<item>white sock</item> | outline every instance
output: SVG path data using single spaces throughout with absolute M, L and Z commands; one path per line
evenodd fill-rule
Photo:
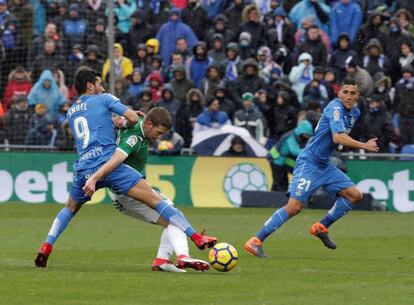
M 169 240 L 176 254 L 176 256 L 184 255 L 189 256 L 189 250 L 188 245 L 187 238 L 186 234 L 177 227 L 173 225 L 170 224 L 165 231 L 167 231 Z
M 158 249 L 157 258 L 165 259 L 169 260 L 174 250 L 174 249 L 170 241 L 167 229 L 164 229 L 161 235 L 160 244 Z M 184 235 L 186 234 L 184 233 L 183 233 Z

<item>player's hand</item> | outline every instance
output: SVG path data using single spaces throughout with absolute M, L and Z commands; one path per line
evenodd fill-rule
M 379 148 L 376 141 L 377 141 L 377 138 L 374 138 L 369 140 L 365 143 L 364 147 L 367 151 L 374 152 L 378 152 L 379 150 Z
M 124 118 L 121 116 L 116 116 L 118 117 L 113 117 L 112 119 L 114 124 L 116 128 L 120 128 L 118 129 L 124 128 L 124 126 L 125 118 Z
M 96 181 L 94 177 L 92 175 L 86 182 L 83 188 L 82 188 L 86 195 L 91 196 L 93 195 L 96 189 Z

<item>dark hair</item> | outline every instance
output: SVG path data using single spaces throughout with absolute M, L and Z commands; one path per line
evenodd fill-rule
M 345 79 L 341 82 L 340 87 L 342 87 L 348 85 L 353 86 L 357 86 L 358 88 L 358 84 L 355 80 L 351 79 Z
M 320 27 L 318 25 L 314 24 L 310 26 L 309 26 L 308 30 L 314 29 L 318 29 L 319 31 Z
M 168 129 L 171 129 L 172 125 L 172 118 L 170 114 L 165 108 L 161 107 L 154 107 L 146 114 L 145 119 L 151 121 L 154 127 L 163 126 Z
M 88 67 L 81 67 L 76 71 L 74 81 L 75 88 L 79 95 L 86 93 L 87 89 L 87 83 L 89 82 L 94 84 L 96 81 L 96 77 L 101 77 L 100 74 Z

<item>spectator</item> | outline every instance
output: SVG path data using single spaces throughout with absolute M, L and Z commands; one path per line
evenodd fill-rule
M 307 84 L 304 90 L 304 94 L 303 105 L 306 108 L 309 103 L 313 101 L 313 102 L 317 102 L 320 106 L 322 110 L 331 100 L 335 98 L 335 94 L 333 89 L 329 83 L 325 82 L 324 78 L 325 74 L 325 69 L 322 67 L 315 67 L 313 74 L 313 78 L 311 82 Z
M 399 61 L 400 69 L 399 69 L 401 72 L 402 67 L 410 65 L 413 66 L 414 58 L 414 54 L 412 46 L 413 45 L 409 42 L 405 42 L 401 44 L 400 50 L 400 54 Z
M 71 48 L 71 52 L 67 57 L 66 74 L 68 83 L 71 84 L 73 83 L 73 78 L 77 70 L 82 64 L 85 57 L 82 47 L 80 44 L 76 44 Z
M 59 113 L 55 121 L 55 125 L 60 127 L 60 126 L 66 122 L 67 124 L 67 117 L 66 115 L 68 110 L 69 110 L 71 103 L 68 101 L 67 101 L 61 105 L 59 109 Z M 59 130 L 58 131 L 59 133 Z
M 327 23 L 329 22 L 330 7 L 326 4 L 325 4 L 323 0 L 302 0 L 293 7 L 289 14 L 289 18 L 293 24 L 295 24 L 298 29 L 301 24 L 302 19 L 308 16 L 316 16 L 315 23 L 317 26 L 325 31 L 323 32 L 328 32 L 329 30 Z
M 147 79 L 147 83 L 148 83 L 151 90 L 152 102 L 155 103 L 159 102 L 161 98 L 161 94 L 163 89 L 163 82 L 161 74 L 157 71 L 153 71 L 148 75 Z
M 219 104 L 220 104 L 219 110 L 220 110 L 224 112 L 228 115 L 230 119 L 232 119 L 235 111 L 236 110 L 234 104 L 231 100 L 227 98 L 227 90 L 222 81 L 216 88 L 214 93 L 214 97 L 219 100 Z
M 273 183 L 272 190 L 286 192 L 288 187 L 288 172 L 292 174 L 296 158 L 306 145 L 313 132 L 312 124 L 306 120 L 300 121 L 295 129 L 284 133 L 276 144 L 269 152 L 271 163 L 273 179 Z
M 164 75 L 163 76 L 164 72 L 163 66 L 162 59 L 159 55 L 154 55 L 151 59 L 149 70 L 150 72 L 151 73 L 155 71 L 157 71 L 163 79 Z
M 11 101 L 17 97 L 22 95 L 27 96 L 32 88 L 32 83 L 29 74 L 21 65 L 12 70 L 8 77 L 8 82 L 6 87 L 3 101 L 4 111 L 6 112 L 10 109 L 11 105 Z
M 189 0 L 187 7 L 184 8 L 181 13 L 183 22 L 187 24 L 194 32 L 197 37 L 201 40 L 205 41 L 206 32 L 206 28 L 209 28 L 211 22 L 207 16 L 205 9 L 200 5 L 199 0 Z
M 222 11 L 223 3 L 224 5 L 224 0 L 217 0 L 213 1 L 207 0 L 200 0 L 201 6 L 206 10 L 207 16 L 210 20 L 213 20 L 220 11 Z
M 246 92 L 250 92 L 254 94 L 261 89 L 268 89 L 265 80 L 258 75 L 258 65 L 255 59 L 249 57 L 243 64 L 243 71 L 242 75 L 237 78 L 231 85 L 232 98 L 235 104 L 237 109 L 242 109 L 242 103 L 241 98 L 242 94 Z
M 222 154 L 221 156 L 226 157 L 254 157 L 254 155 L 253 154 L 248 152 L 245 148 L 245 143 L 241 136 L 234 136 L 231 141 L 229 149 Z
M 35 60 L 31 64 L 32 80 L 36 81 L 39 77 L 43 70 L 51 70 L 60 69 L 65 71 L 65 59 L 60 55 L 56 49 L 56 44 L 54 40 L 47 40 L 44 44 L 44 51 L 42 55 L 37 56 Z
M 154 152 L 156 155 L 167 156 L 179 155 L 184 145 L 184 140 L 181 135 L 180 135 L 176 132 L 172 130 L 169 130 L 168 132 L 163 135 L 159 141 L 158 140 L 155 146 L 154 144 Z
M 305 52 L 300 55 L 298 59 L 298 66 L 293 67 L 289 75 L 289 79 L 292 83 L 292 87 L 296 93 L 298 97 L 300 104 L 302 104 L 303 98 L 303 92 L 306 85 L 312 81 L 313 75 L 313 70 L 314 68 L 312 64 L 312 58 L 311 54 Z
M 220 14 L 215 17 L 213 27 L 209 29 L 206 36 L 206 41 L 209 49 L 210 48 L 211 48 L 213 44 L 213 39 L 216 34 L 220 34 L 222 37 L 222 41 L 224 45 L 226 45 L 236 39 L 236 33 L 227 27 L 227 24 L 228 20 L 226 16 L 222 14 Z
M 69 19 L 68 8 L 68 1 L 66 0 L 60 0 L 56 3 L 57 7 L 57 15 L 52 17 L 53 18 L 49 18 L 50 22 L 54 23 L 56 26 L 58 31 L 61 32 L 63 31 L 63 24 L 65 20 Z
M 374 95 L 378 96 L 381 101 L 384 105 L 385 106 L 385 110 L 391 113 L 393 112 L 393 102 L 391 98 L 391 94 L 392 84 L 390 77 L 387 76 L 383 73 L 378 73 L 373 76 L 374 85 L 374 91 L 373 89 L 372 95 Z
M 171 116 L 173 120 L 173 126 L 175 127 L 177 116 L 178 110 L 180 105 L 179 101 L 174 98 L 174 95 L 173 88 L 171 84 L 167 84 L 163 87 L 161 99 L 158 104 L 158 106 L 167 109 Z
M 147 41 L 150 39 L 155 37 L 156 32 L 154 28 L 148 23 L 145 16 L 145 12 L 141 10 L 136 10 L 131 16 L 131 20 L 132 26 L 130 31 L 126 35 L 126 50 L 128 51 L 126 55 L 131 57 L 136 55 L 134 51 L 137 43 L 142 43 Z
M 406 34 L 411 37 L 414 37 L 414 31 L 413 18 L 411 14 L 408 10 L 404 9 L 399 9 L 395 14 L 394 16 L 398 19 L 398 22 L 402 32 Z
M 402 78 L 397 82 L 396 86 L 394 102 L 395 105 L 394 108 L 398 116 L 399 126 L 399 131 L 401 138 L 402 144 L 414 144 L 414 70 L 412 66 L 405 66 L 402 70 Z
M 162 25 L 163 24 L 168 21 L 169 17 L 169 13 L 173 5 L 168 1 L 155 0 L 153 1 L 147 1 L 149 10 L 147 10 L 149 23 L 157 29 L 159 29 Z
M 311 15 L 304 18 L 301 23 L 301 28 L 300 28 L 296 30 L 294 42 L 295 40 L 295 45 L 300 45 L 304 43 L 305 43 L 308 38 L 308 34 L 307 33 L 310 27 L 314 25 L 315 25 L 316 20 L 316 16 Z M 330 40 L 326 32 L 319 28 L 319 32 L 321 39 L 329 53 L 330 54 L 332 49 Z
M 241 59 L 243 61 L 249 58 L 255 58 L 256 56 L 256 49 L 252 47 L 252 38 L 249 32 L 241 32 L 239 36 L 239 42 L 238 40 L 239 50 L 239 55 Z
M 119 76 L 115 78 L 114 87 L 115 90 L 114 93 L 115 96 L 118 97 L 123 104 L 132 108 L 135 103 L 135 101 L 134 97 L 128 90 L 128 82 L 123 78 Z
M 146 113 L 154 107 L 154 105 L 152 101 L 152 93 L 151 89 L 152 88 L 146 87 L 144 88 L 143 88 L 140 94 L 138 101 L 133 107 L 134 110 L 138 110 L 143 112 Z
M 133 59 L 133 64 L 134 68 L 138 68 L 140 69 L 143 76 L 145 78 L 148 74 L 150 69 L 150 65 L 149 58 L 147 58 L 147 49 L 146 44 L 142 43 L 139 43 L 136 48 L 135 55 Z
M 384 74 L 389 75 L 391 70 L 390 63 L 388 59 L 384 54 L 383 49 L 378 39 L 375 38 L 370 40 L 366 46 L 365 45 L 364 52 L 365 56 L 363 58 L 363 67 L 370 75 L 374 75 L 379 72 L 383 72 Z
M 60 91 L 58 86 L 50 70 L 46 70 L 42 72 L 42 73 L 38 81 L 34 85 L 28 97 L 29 105 L 34 106 L 40 103 L 44 104 L 48 109 L 50 109 L 49 113 L 52 118 L 55 118 L 58 114 L 60 106 L 66 101 L 63 95 Z
M 386 36 L 381 28 L 384 22 L 384 18 L 382 14 L 378 12 L 374 11 L 368 18 L 364 25 L 360 28 L 356 37 L 354 45 L 354 49 L 358 54 L 362 54 L 363 49 L 369 41 L 370 39 L 375 38 L 380 41 L 381 45 L 385 45 L 386 41 Z
M 200 85 L 200 89 L 205 97 L 214 97 L 216 88 L 219 86 L 222 81 L 222 77 L 220 68 L 218 65 L 212 64 L 210 64 L 205 74 L 205 78 L 203 78 Z
M 266 130 L 266 122 L 264 117 L 262 113 L 258 110 L 253 102 L 254 98 L 253 94 L 249 92 L 245 92 L 242 97 L 243 105 L 243 109 L 238 110 L 234 115 L 234 125 L 240 127 L 245 128 L 255 140 L 264 146 L 267 140 L 265 136 Z
M 307 37 L 305 41 L 298 47 L 297 54 L 299 55 L 305 52 L 310 54 L 312 57 L 312 61 L 315 66 L 326 66 L 327 62 L 327 58 L 328 52 L 326 47 L 321 39 L 319 27 L 315 25 L 309 27 L 307 33 Z
M 17 47 L 17 41 L 18 27 L 19 23 L 15 16 L 8 10 L 8 5 L 6 0 L 0 0 L 0 27 L 1 31 L 0 33 L 0 37 L 6 50 L 8 58 L 11 58 L 13 50 Z
M 98 19 L 96 22 L 93 33 L 91 33 L 88 37 L 87 41 L 87 45 L 96 45 L 98 48 L 99 52 L 98 54 L 100 58 L 105 58 L 107 57 L 108 45 L 107 36 L 105 30 L 105 23 L 104 19 Z
M 219 100 L 214 98 L 207 98 L 206 101 L 206 107 L 202 113 L 198 115 L 193 129 L 193 136 L 195 136 L 198 132 L 210 129 L 220 129 L 222 126 L 231 124 L 227 114 L 225 112 L 219 111 Z
M 170 20 L 166 23 L 162 25 L 156 36 L 157 39 L 160 43 L 160 53 L 164 63 L 168 65 L 170 62 L 171 55 L 175 49 L 175 45 L 178 38 L 184 38 L 191 49 L 195 45 L 198 40 L 192 29 L 180 20 L 181 16 L 179 9 L 172 8 L 170 11 Z
M 189 147 L 191 143 L 192 139 L 193 129 L 198 115 L 202 113 L 205 105 L 205 101 L 203 96 L 200 90 L 196 89 L 189 89 L 185 102 L 181 104 L 177 114 L 176 131 L 183 137 L 185 142 L 184 146 Z
M 232 4 L 224 11 L 224 13 L 228 19 L 228 24 L 229 29 L 236 33 L 239 31 L 239 27 L 242 22 L 242 17 L 245 6 L 244 0 L 234 0 Z
M 86 50 L 86 56 L 84 57 L 82 61 L 82 65 L 87 66 L 91 68 L 95 71 L 102 71 L 103 66 L 103 62 L 100 56 L 100 52 L 98 46 L 94 45 L 89 45 Z
M 373 89 L 373 81 L 369 73 L 364 69 L 358 66 L 357 60 L 353 57 L 352 58 L 351 56 L 346 59 L 345 63 L 345 67 L 347 74 L 346 78 L 350 79 L 355 80 L 358 85 L 359 91 L 361 95 L 361 96 L 366 97 L 370 95 Z
M 175 97 L 182 103 L 185 103 L 187 99 L 187 93 L 190 89 L 195 88 L 195 87 L 194 83 L 190 80 L 186 78 L 186 75 L 184 66 L 180 65 L 179 65 L 174 68 L 173 73 L 173 78 L 170 82 L 173 88 Z
M 282 1 L 283 0 L 270 0 L 270 10 L 266 13 L 264 14 L 263 21 L 264 22 L 266 27 L 273 27 L 275 26 L 274 19 L 274 14 L 276 10 L 276 9 L 281 8 L 283 9 L 282 5 L 281 7 Z M 283 14 L 286 15 L 286 14 L 287 13 Z
M 46 41 L 50 40 L 54 41 L 55 45 L 55 49 L 57 50 L 57 53 L 61 53 L 63 50 L 63 44 L 60 37 L 57 33 L 57 29 L 56 24 L 49 22 L 46 26 L 44 30 L 44 36 L 40 36 L 34 39 L 29 50 L 28 61 L 29 68 L 38 56 L 43 54 Z
M 251 46 L 254 50 L 261 46 L 265 44 L 265 25 L 260 21 L 261 17 L 259 11 L 255 5 L 247 5 L 243 11 L 243 18 L 242 16 L 243 23 L 241 24 L 239 32 L 248 32 L 251 37 Z
M 264 46 L 260 47 L 257 53 L 259 71 L 259 75 L 265 80 L 268 85 L 272 82 L 272 72 L 276 72 L 277 73 L 274 69 L 278 69 L 281 73 L 282 72 L 282 68 L 277 64 L 274 62 L 272 56 L 271 51 L 267 46 Z M 279 73 L 278 78 L 280 75 Z
M 139 96 L 142 90 L 144 89 L 145 85 L 145 80 L 142 72 L 140 68 L 134 68 L 131 79 L 131 82 L 128 88 L 128 92 L 135 98 L 133 99 L 138 99 Z
M 29 127 L 29 121 L 32 114 L 31 110 L 28 106 L 28 101 L 25 95 L 15 96 L 12 100 L 11 98 L 10 108 L 4 118 L 5 126 L 5 135 L 8 140 L 9 144 L 19 145 L 23 145 L 25 141 L 26 133 Z
M 120 32 L 121 34 L 125 34 L 129 32 L 131 28 L 132 24 L 131 23 L 131 16 L 137 9 L 136 2 L 132 0 L 113 0 L 114 4 L 114 14 L 117 21 L 117 28 Z M 108 13 L 106 10 L 106 14 Z
M 120 76 L 125 78 L 129 77 L 132 73 L 133 69 L 133 65 L 131 60 L 128 58 L 123 56 L 123 48 L 121 44 L 115 42 L 114 47 L 114 53 L 113 51 L 114 59 L 115 71 L 115 75 Z M 103 67 L 102 78 L 105 82 L 107 80 L 110 68 L 110 61 L 108 58 L 105 62 Z
M 41 0 L 31 0 L 32 6 L 33 6 L 34 16 L 33 21 L 34 19 L 32 32 L 34 37 L 36 37 L 40 36 L 45 32 L 46 22 L 46 10 L 48 7 L 48 3 L 44 2 Z
M 208 51 L 208 57 L 212 58 L 214 64 L 219 64 L 226 59 L 225 48 L 224 50 L 223 43 L 223 37 L 221 34 L 217 33 L 213 35 L 213 36 L 211 44 L 211 50 Z
M 389 112 L 385 110 L 385 105 L 382 103 L 381 96 L 377 95 L 372 95 L 368 100 L 368 111 L 362 116 L 361 120 L 363 128 L 359 129 L 359 140 L 365 142 L 373 138 L 377 138 L 377 144 L 379 148 L 378 152 L 383 153 L 390 153 L 390 145 L 389 145 L 392 140 L 394 135 L 394 131 L 392 118 Z
M 285 91 L 280 91 L 275 98 L 275 102 L 274 106 L 270 109 L 268 117 L 269 126 L 270 130 L 270 138 L 276 141 L 286 132 L 293 129 L 296 125 L 297 121 L 297 113 L 296 109 L 292 105 L 289 96 Z
M 180 53 L 184 61 L 184 62 L 192 55 L 192 51 L 188 46 L 188 44 L 185 38 L 179 37 L 176 41 L 176 50 L 172 53 L 176 52 Z
M 147 40 L 146 45 L 146 53 L 147 61 L 150 65 L 153 57 L 159 54 L 159 50 L 160 44 L 158 40 L 154 38 L 150 38 L 152 39 Z
M 71 131 L 69 124 L 66 123 L 68 122 L 66 122 L 59 126 L 57 133 L 55 144 L 56 146 L 59 150 L 68 151 L 72 151 L 75 149 L 75 145 L 74 138 Z
M 80 6 L 80 10 L 83 14 L 85 19 L 86 19 L 88 26 L 88 34 L 91 34 L 93 30 L 98 22 L 98 20 L 104 16 L 106 7 L 106 1 L 98 0 L 88 0 L 86 1 L 78 1 Z
M 66 101 L 69 97 L 69 90 L 65 82 L 65 76 L 62 70 L 61 70 L 58 69 L 53 71 L 53 76 L 55 80 L 58 85 L 60 91 L 65 99 Z
M 43 103 L 40 103 L 35 106 L 35 112 L 32 116 L 30 120 L 29 127 L 26 137 L 25 141 L 25 145 L 48 145 L 53 146 L 54 139 L 56 136 L 57 131 L 54 128 L 53 122 L 51 118 L 48 114 L 47 106 Z
M 345 78 L 347 73 L 345 67 L 345 63 L 346 59 L 350 57 L 357 58 L 358 54 L 351 48 L 351 43 L 349 37 L 347 33 L 343 33 L 338 36 L 337 42 L 337 49 L 333 53 L 330 59 L 329 66 L 333 68 L 335 72 L 335 74 L 339 81 L 341 81 Z
M 330 68 L 329 67 L 326 71 L 324 78 L 325 82 L 329 84 L 332 88 L 334 92 L 334 94 L 336 97 L 338 93 L 340 88 L 339 83 L 338 83 L 334 69 Z
M 164 71 L 165 76 L 164 78 L 165 82 L 170 82 L 173 78 L 174 69 L 178 66 L 182 66 L 184 65 L 184 61 L 182 56 L 178 51 L 174 51 L 172 55 L 171 63 Z
M 186 64 L 187 76 L 195 85 L 195 86 L 200 88 L 201 82 L 205 75 L 208 67 L 212 62 L 213 60 L 207 56 L 207 50 L 205 42 L 198 42 L 193 49 L 193 56 L 187 60 Z
M 86 20 L 82 18 L 80 13 L 78 4 L 71 4 L 69 7 L 69 18 L 63 22 L 63 27 L 62 31 L 65 37 L 65 41 L 66 49 L 72 48 L 75 44 L 79 44 L 83 47 L 87 46 L 86 45 L 86 39 L 88 31 L 88 25 Z
M 341 33 L 348 33 L 351 42 L 353 42 L 355 38 L 362 21 L 363 14 L 359 5 L 356 1 L 352 0 L 341 0 L 333 6 L 330 15 L 331 39 L 332 42 L 337 42 L 338 38 Z
M 269 46 L 274 53 L 279 47 L 284 46 L 286 47 L 288 51 L 292 51 L 295 47 L 294 36 L 294 28 L 290 22 L 286 17 L 286 14 L 282 7 L 279 7 L 269 14 L 273 15 L 272 16 L 272 22 L 268 26 L 265 33 L 265 39 L 267 46 Z
M 242 70 L 242 62 L 239 56 L 238 55 L 238 48 L 237 44 L 232 42 L 227 45 L 225 55 L 226 55 L 226 59 L 221 63 L 222 71 L 224 71 L 224 78 L 228 81 L 235 81 L 240 74 L 241 76 Z
M 397 0 L 396 7 L 397 9 L 401 9 L 403 8 L 408 10 L 411 14 L 412 15 L 414 15 L 414 2 L 413 2 L 410 0 Z

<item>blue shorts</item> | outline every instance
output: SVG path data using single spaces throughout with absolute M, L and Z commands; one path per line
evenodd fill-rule
M 124 164 L 120 164 L 116 169 L 106 176 L 96 184 L 96 190 L 106 187 L 110 188 L 118 193 L 126 195 L 131 188 L 135 185 L 142 179 L 142 175 L 137 171 L 131 167 Z M 85 184 L 87 179 L 101 167 L 101 164 L 100 166 L 90 169 L 74 173 L 73 183 L 70 192 L 70 196 L 74 199 L 77 204 L 82 204 L 90 200 L 92 198 L 90 196 L 86 195 L 82 189 Z
M 348 176 L 332 164 L 329 164 L 323 167 L 315 165 L 316 164 L 308 160 L 298 159 L 295 165 L 293 173 L 293 178 L 288 190 L 288 196 L 302 202 L 306 202 L 312 194 L 322 187 L 332 195 L 335 196 L 341 190 L 354 186 L 354 184 Z

